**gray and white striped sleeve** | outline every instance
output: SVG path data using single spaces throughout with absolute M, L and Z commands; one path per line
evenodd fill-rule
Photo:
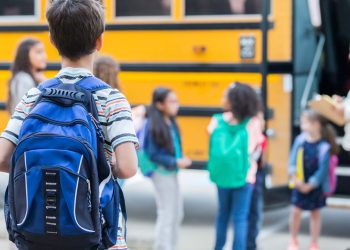
M 18 136 L 24 120 L 26 118 L 33 107 L 35 103 L 41 92 L 36 88 L 33 88 L 29 90 L 27 94 L 23 96 L 21 100 L 17 105 L 12 116 L 11 117 L 7 125 L 5 130 L 2 133 L 0 137 L 4 138 L 12 142 L 16 145 L 18 144 Z
M 119 145 L 126 142 L 133 142 L 138 148 L 138 140 L 135 131 L 131 112 L 131 108 L 129 103 L 123 94 L 116 90 L 112 90 L 109 94 L 105 106 L 106 124 L 107 135 L 112 146 L 113 150 Z

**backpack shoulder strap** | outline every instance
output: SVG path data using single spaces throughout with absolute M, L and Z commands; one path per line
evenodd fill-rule
M 77 83 L 76 82 L 77 86 L 78 86 L 90 92 L 94 92 L 105 89 L 111 89 L 111 86 L 99 79 L 93 76 L 91 76 L 83 79 Z
M 99 139 L 97 142 L 97 156 L 98 154 L 97 160 L 98 170 L 100 181 L 106 179 L 110 174 L 110 167 L 104 152 L 104 148 L 105 136 L 99 120 L 98 109 L 94 98 L 93 93 L 100 90 L 111 88 L 110 86 L 97 78 L 91 76 L 84 78 L 75 84 L 78 89 L 85 94 L 87 112 L 88 111 L 92 117 L 92 122 L 94 125 Z
M 323 158 L 328 151 L 330 150 L 330 146 L 329 143 L 323 141 L 323 142 L 320 143 L 318 147 L 319 159 L 323 159 Z
M 90 110 L 95 120 L 98 124 L 99 129 L 102 134 L 102 137 L 104 137 L 103 132 L 102 132 L 98 118 L 97 106 L 92 96 L 92 93 L 101 90 L 107 89 L 111 89 L 111 86 L 99 79 L 95 77 L 91 76 L 92 77 L 86 77 L 76 84 L 81 88 L 90 93 Z M 103 169 L 106 170 L 110 168 L 107 162 L 104 152 L 104 138 L 102 141 L 98 141 L 98 165 L 100 170 L 103 165 Z M 120 208 L 125 222 L 125 224 L 127 220 L 127 216 L 124 196 L 121 188 L 116 179 L 115 182 L 118 188 L 119 194 L 119 200 Z M 126 239 L 126 232 L 125 230 L 124 235 Z
M 56 87 L 60 84 L 61 84 L 60 80 L 56 78 L 53 78 L 49 79 L 45 81 L 38 85 L 38 89 L 41 91 L 42 91 L 46 88 L 51 88 Z
M 216 119 L 218 123 L 223 122 L 224 122 L 223 113 L 217 113 L 219 114 L 214 114 L 213 117 L 214 118 Z

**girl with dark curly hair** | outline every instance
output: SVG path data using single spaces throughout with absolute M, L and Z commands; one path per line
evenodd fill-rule
M 211 180 L 216 184 L 218 192 L 218 212 L 216 222 L 216 235 L 215 250 L 222 250 L 226 242 L 227 229 L 229 221 L 232 215 L 235 232 L 234 237 L 233 250 L 246 250 L 247 246 L 248 218 L 253 186 L 255 182 L 257 167 L 256 161 L 251 157 L 256 149 L 263 139 L 261 120 L 257 116 L 262 106 L 259 96 L 253 88 L 246 84 L 235 82 L 226 90 L 223 101 L 224 113 L 215 115 L 208 127 L 208 131 L 211 136 L 210 140 L 209 159 L 208 168 Z

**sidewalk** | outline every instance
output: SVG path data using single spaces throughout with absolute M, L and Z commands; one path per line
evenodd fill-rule
M 6 229 L 5 223 L 4 212 L 3 208 L 1 206 L 0 213 L 0 249 L 3 250 L 13 250 L 17 249 L 13 243 L 8 240 L 8 233 Z
M 8 235 L 5 224 L 6 225 L 4 216 L 4 212 L 3 208 L 4 204 L 4 194 L 7 186 L 8 180 L 8 174 L 2 173 L 0 173 L 0 249 L 3 250 L 14 250 L 17 248 L 8 239 Z

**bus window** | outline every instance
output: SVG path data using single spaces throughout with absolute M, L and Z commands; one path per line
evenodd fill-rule
M 187 15 L 192 15 L 196 16 L 205 15 L 236 15 L 257 14 L 261 14 L 261 4 L 262 0 L 186 0 L 185 11 Z
M 0 3 L 0 17 L 9 16 L 34 16 L 35 14 L 35 0 L 1 0 Z
M 149 16 L 171 16 L 171 0 L 116 0 L 115 11 L 117 17 L 128 17 Z

